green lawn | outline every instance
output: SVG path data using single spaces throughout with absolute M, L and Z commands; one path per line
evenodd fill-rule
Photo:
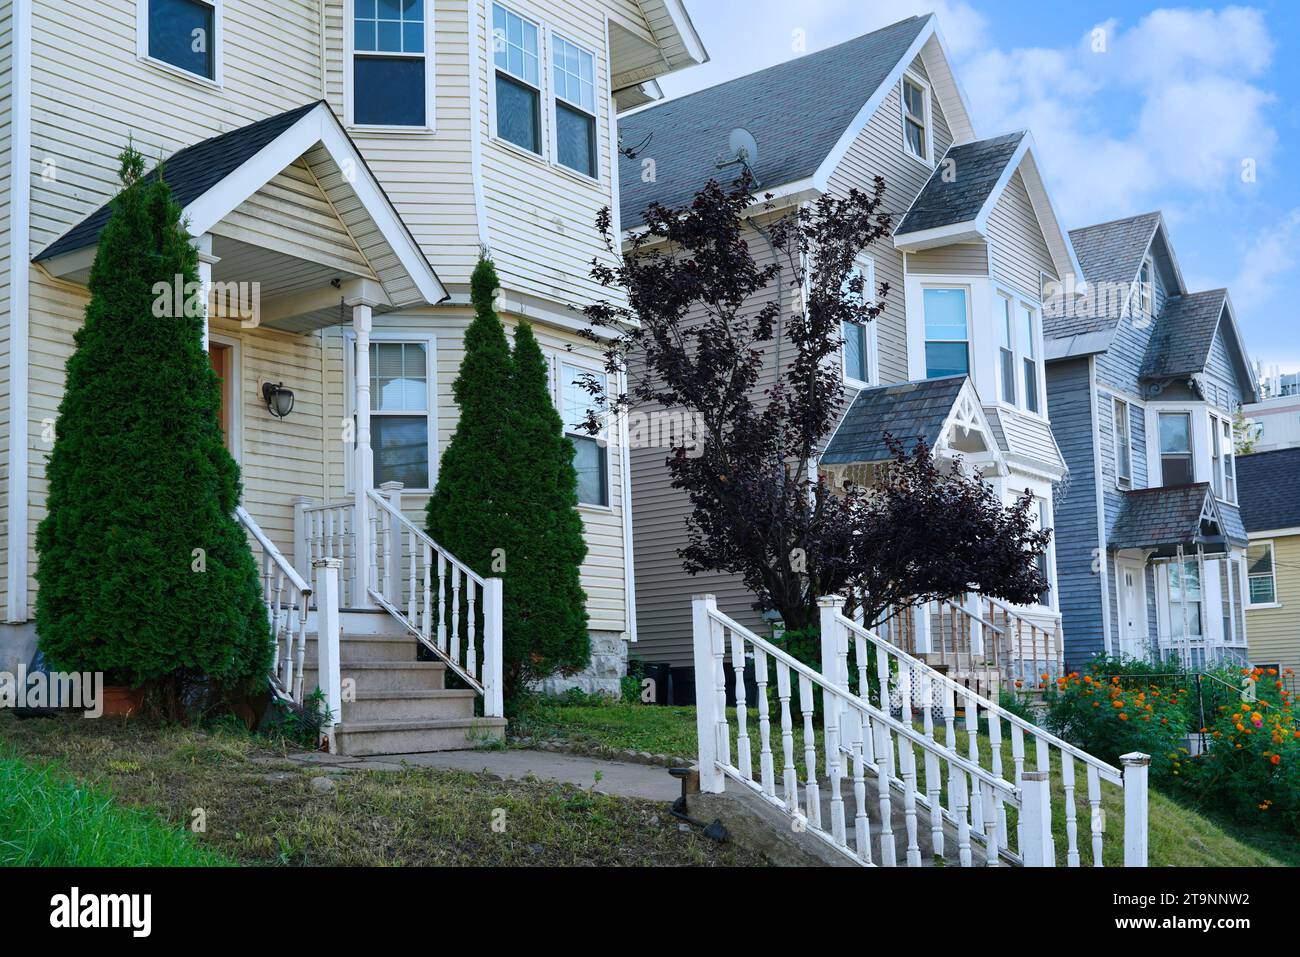
M 232 730 L 179 728 L 138 720 L 63 718 L 19 721 L 9 712 L 0 712 L 0 752 L 21 758 L 0 765 L 0 863 L 55 864 L 161 864 L 234 862 L 242 865 L 683 866 L 762 866 L 761 857 L 730 844 L 715 845 L 693 830 L 681 831 L 665 804 L 604 796 L 590 789 L 533 780 L 502 781 L 483 775 L 431 768 L 341 773 L 333 777 L 335 787 L 321 793 L 312 784 L 324 771 L 300 767 L 265 740 Z M 191 837 L 188 831 L 196 809 L 202 810 L 204 829 Z
M 107 792 L 80 784 L 47 767 L 35 767 L 13 757 L 0 760 L 0 866 L 120 867 L 125 866 L 216 866 L 228 863 L 221 855 L 197 847 L 180 828 L 166 825 L 145 811 L 118 807 Z
M 659 707 L 636 704 L 610 703 L 575 706 L 543 702 L 533 706 L 514 732 L 563 741 L 578 749 L 617 748 L 688 757 L 696 754 L 695 708 L 689 707 Z M 1154 866 L 1280 866 L 1300 863 L 1300 840 L 1293 836 L 1262 832 L 1221 820 L 1213 820 L 1153 789 L 1149 795 L 1149 865 Z M 1123 794 L 1118 788 L 1102 783 L 1102 803 L 1106 822 L 1103 840 L 1103 863 L 1107 866 L 1123 865 Z M 1078 845 L 1084 867 L 1092 865 L 1090 823 L 1084 767 L 1075 762 Z M 1052 758 L 1053 818 L 1058 848 L 1065 848 L 1064 794 L 1059 757 Z M 756 769 L 759 735 L 755 713 L 751 708 L 747 725 Z M 1013 768 L 1009 732 L 1004 726 L 1002 747 L 1004 772 L 1009 776 Z M 795 715 L 795 758 L 802 775 L 802 730 Z M 780 762 L 779 724 L 774 712 L 772 747 Z M 964 731 L 957 731 L 957 746 L 964 755 L 969 744 Z M 979 746 L 987 767 L 989 743 L 981 734 Z M 1026 768 L 1035 768 L 1034 748 L 1029 743 Z M 918 768 L 925 765 L 918 751 Z M 731 727 L 735 727 L 734 711 L 730 715 Z

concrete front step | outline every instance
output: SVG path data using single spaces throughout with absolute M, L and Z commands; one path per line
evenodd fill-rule
M 500 718 L 461 717 L 411 720 L 347 721 L 335 726 L 335 744 L 340 754 L 357 756 L 416 753 L 479 748 L 504 736 L 506 721 Z
M 342 709 L 344 722 L 386 721 L 473 717 L 476 692 L 467 689 L 463 690 L 444 689 L 428 691 L 380 691 L 358 692 L 354 701 L 345 701 Z
M 345 665 L 352 662 L 373 661 L 413 662 L 417 660 L 417 648 L 419 643 L 413 637 L 386 635 L 343 635 L 340 644 L 340 662 Z M 308 634 L 304 657 L 305 667 L 314 668 L 318 660 L 318 636 Z
M 343 681 L 355 680 L 355 692 L 420 691 L 442 690 L 445 686 L 446 666 L 440 662 L 403 661 L 403 662 L 366 660 L 341 663 L 340 674 Z M 309 689 L 314 688 L 318 680 L 318 670 L 313 667 L 304 667 L 304 686 Z

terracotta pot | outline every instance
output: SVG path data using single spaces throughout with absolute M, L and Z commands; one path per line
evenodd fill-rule
M 144 701 L 144 688 L 131 689 L 125 686 L 106 686 L 103 690 L 103 715 L 128 717 L 140 714 Z

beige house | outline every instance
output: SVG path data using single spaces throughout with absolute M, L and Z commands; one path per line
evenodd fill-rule
M 242 467 L 247 518 L 305 579 L 325 552 L 342 560 L 342 606 L 374 609 L 364 558 L 398 539 L 370 492 L 400 482 L 400 510 L 417 525 L 458 415 L 450 394 L 469 317 L 468 279 L 482 246 L 490 250 L 501 277 L 500 309 L 506 322 L 529 317 L 552 364 L 555 399 L 570 423 L 586 411 L 573 380 L 601 366 L 572 308 L 600 294 L 587 273 L 603 251 L 594 227 L 599 209 L 618 206 L 616 115 L 656 95 L 654 77 L 707 59 L 680 0 L 283 0 L 3 0 L 0 7 L 0 417 L 0 602 L 4 610 L 0 664 L 28 658 L 32 639 L 36 526 L 45 513 L 45 470 L 67 360 L 87 302 L 86 277 L 116 183 L 117 156 L 130 140 L 151 162 L 166 158 L 165 174 L 183 208 L 210 288 L 208 338 L 213 364 L 225 382 L 223 420 L 230 449 Z M 600 674 L 614 676 L 634 627 L 628 473 L 620 422 L 599 440 L 577 436 L 581 507 L 590 551 L 582 572 Z
M 1042 344 L 1042 310 L 1057 283 L 1081 280 L 1073 250 L 1053 211 L 1026 131 L 981 140 L 977 135 L 934 15 L 910 18 L 856 39 L 634 114 L 621 123 L 625 144 L 644 144 L 635 160 L 622 160 L 623 226 L 634 229 L 649 201 L 684 205 L 710 177 L 728 183 L 740 174 L 735 147 L 750 135 L 756 155 L 746 155 L 761 194 L 771 193 L 776 217 L 826 194 L 844 196 L 852 188 L 870 192 L 876 175 L 886 180 L 885 207 L 893 216 L 894 235 L 864 251 L 859 267 L 870 289 L 888 283 L 884 312 L 866 327 L 845 328 L 842 366 L 847 408 L 819 463 L 834 482 L 869 474 L 870 466 L 890 457 L 882 439 L 885 430 L 909 442 L 918 438 L 981 469 L 1005 502 L 1031 490 L 1042 525 L 1051 527 L 1055 489 L 1067 471 L 1048 422 Z M 690 503 L 669 485 L 663 448 L 646 447 L 632 450 L 639 642 L 634 654 L 646 661 L 687 667 L 692 660 L 691 593 L 713 593 L 722 611 L 761 633 L 768 628 L 739 576 L 684 573 L 678 553 Z M 1003 674 L 1057 665 L 1060 650 L 1059 603 L 1053 586 L 1036 606 L 1014 609 L 978 596 L 901 615 L 885 628 L 898 643 L 984 683 L 996 654 Z M 756 230 L 748 238 L 757 259 L 768 263 L 775 253 Z M 783 368 L 777 352 L 757 390 L 768 387 Z M 1054 585 L 1054 556 L 1048 553 L 1045 571 Z

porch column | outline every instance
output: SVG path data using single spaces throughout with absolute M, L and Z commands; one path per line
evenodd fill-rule
M 931 653 L 931 617 L 934 603 L 927 602 L 922 604 L 914 606 L 911 610 L 913 617 L 913 653 L 919 656 Z
M 346 303 L 351 307 L 355 342 L 354 404 L 356 419 L 354 513 L 355 548 L 353 604 L 358 607 L 370 607 L 374 604 L 369 594 L 369 587 L 372 581 L 371 569 L 374 531 L 370 523 L 367 493 L 375 485 L 371 444 L 370 413 L 371 408 L 369 351 L 373 303 L 364 299 Z
M 203 330 L 202 334 L 203 348 L 207 352 L 209 344 L 209 317 L 211 309 L 212 272 L 214 265 L 221 260 L 212 254 L 212 235 L 206 233 L 194 239 L 193 244 L 196 248 L 198 261 L 198 278 L 200 285 L 200 299 L 202 307 Z

